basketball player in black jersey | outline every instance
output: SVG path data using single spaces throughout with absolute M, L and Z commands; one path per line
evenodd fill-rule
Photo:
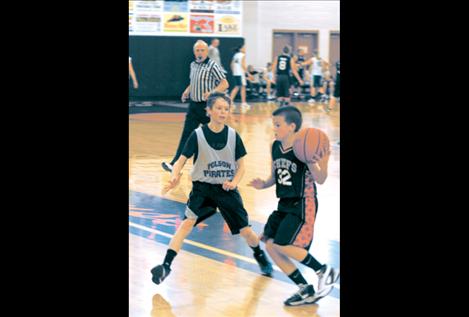
M 300 129 L 302 122 L 301 112 L 293 106 L 279 108 L 273 112 L 274 131 L 276 140 L 272 146 L 272 174 L 266 181 L 258 178 L 252 180 L 248 185 L 258 189 L 263 189 L 276 185 L 276 194 L 279 200 L 277 209 L 270 215 L 260 238 L 266 243 L 266 248 L 271 257 L 278 266 L 293 282 L 299 286 L 300 290 L 283 303 L 288 306 L 294 306 L 314 303 L 327 295 L 332 291 L 333 285 L 339 278 L 339 271 L 326 264 L 320 264 L 308 251 L 312 242 L 318 203 L 316 193 L 316 183 L 323 184 L 327 177 L 328 162 L 330 153 L 329 149 L 313 158 L 314 162 L 308 164 L 301 162 L 294 154 L 292 147 L 296 132 Z M 298 261 L 315 271 L 318 276 L 318 291 L 306 281 L 291 259 Z
M 297 69 L 297 71 L 301 79 L 304 80 L 304 68 L 302 64 L 305 60 L 305 52 L 303 48 L 299 48 L 298 51 L 298 55 L 297 55 L 293 57 L 295 65 L 296 65 Z M 302 85 L 298 82 L 294 76 L 291 76 L 296 90 L 296 93 L 300 96 L 301 96 L 302 90 Z
M 300 77 L 297 71 L 296 66 L 293 60 L 290 56 L 290 48 L 287 46 L 285 46 L 282 51 L 283 52 L 281 55 L 277 56 L 273 63 L 272 67 L 274 71 L 273 81 L 276 82 L 277 92 L 277 96 L 280 106 L 287 106 L 290 102 L 290 70 L 301 85 L 303 85 L 303 81 Z

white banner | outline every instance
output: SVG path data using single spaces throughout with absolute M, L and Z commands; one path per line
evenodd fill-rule
M 196 37 L 207 36 L 240 37 L 242 34 L 242 0 L 147 0 L 141 1 L 133 0 L 129 0 L 129 36 L 192 36 Z

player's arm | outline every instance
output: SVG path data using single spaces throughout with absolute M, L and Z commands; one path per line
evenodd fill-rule
M 245 173 L 245 166 L 243 156 L 236 161 L 237 166 L 237 170 L 235 175 L 231 181 L 225 181 L 222 186 L 224 190 L 234 190 L 237 186 L 241 180 Z
M 177 186 L 180 180 L 180 178 L 182 174 L 182 170 L 188 158 L 184 155 L 180 155 L 179 159 L 176 162 L 173 167 L 173 169 L 170 180 L 169 181 L 163 189 L 163 194 L 167 193 L 170 190 Z
M 242 59 L 241 65 L 244 73 L 247 73 L 247 68 L 245 58 L 246 60 L 246 56 L 244 55 Z
M 274 185 L 275 183 L 275 179 L 274 175 L 275 171 L 272 161 L 271 166 L 271 174 L 269 178 L 265 180 L 259 179 L 261 178 L 256 178 L 252 180 L 251 181 L 248 185 L 257 189 L 263 189 L 268 188 Z
M 300 77 L 297 71 L 297 67 L 295 61 L 294 63 L 293 59 L 290 59 L 290 66 L 294 75 L 300 84 L 303 85 L 303 81 Z
M 173 170 L 169 181 L 163 190 L 163 194 L 164 194 L 173 188 L 176 187 L 180 180 L 182 174 L 182 170 L 188 158 L 192 157 L 197 150 L 198 146 L 196 133 L 194 130 L 189 137 L 180 156 L 173 166 Z
M 275 173 L 275 169 L 272 161 L 271 163 L 271 173 L 270 177 L 266 180 L 264 180 L 263 188 L 268 188 L 276 184 L 274 173 Z
M 229 84 L 227 80 L 224 78 L 225 79 L 221 79 L 219 85 L 215 87 L 213 91 L 211 92 L 224 92 L 229 88 Z
M 237 166 L 237 171 L 232 181 L 235 185 L 235 187 L 238 185 L 245 173 L 245 168 L 244 157 L 240 157 L 236 162 Z
M 330 66 L 328 61 L 327 61 L 323 59 L 322 60 L 322 67 L 323 71 L 329 71 L 329 66 Z
M 181 97 L 181 100 L 183 103 L 189 98 L 190 94 L 190 89 L 191 85 L 189 84 L 184 91 Z
M 302 66 L 306 66 L 312 64 L 312 58 L 311 58 L 306 61 L 301 63 Z
M 330 153 L 325 153 L 324 156 L 315 163 L 310 163 L 309 162 L 308 167 L 311 172 L 316 183 L 321 184 L 323 184 L 327 178 L 328 174 L 328 160 L 329 162 Z
M 272 82 L 276 83 L 276 78 L 277 62 L 277 58 L 273 61 L 272 66 Z
M 248 72 L 246 64 L 246 56 L 244 55 L 242 59 L 242 63 L 241 63 L 244 74 L 245 74 L 249 75 L 247 76 L 250 81 L 254 80 L 254 79 L 251 73 Z
M 131 61 L 129 61 L 129 73 L 132 79 L 134 88 L 137 89 L 138 87 L 138 83 L 134 69 Z

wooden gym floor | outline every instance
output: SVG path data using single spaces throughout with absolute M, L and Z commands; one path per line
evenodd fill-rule
M 340 317 L 340 285 L 328 296 L 313 305 L 297 307 L 285 307 L 283 301 L 297 291 L 297 287 L 276 267 L 272 278 L 261 276 L 251 251 L 240 237 L 231 235 L 221 216 L 217 214 L 193 230 L 172 265 L 172 272 L 161 285 L 152 284 L 150 268 L 162 262 L 170 239 L 181 221 L 191 185 L 188 175 L 192 166 L 192 159 L 188 160 L 179 186 L 163 197 L 161 190 L 171 175 L 161 168 L 161 161 L 170 161 L 176 150 L 186 113 L 144 113 L 129 115 L 129 138 L 130 142 L 129 163 L 129 288 L 129 317 L 150 316 L 154 317 L 259 316 L 301 316 Z M 243 140 L 248 154 L 245 158 L 247 172 L 238 186 L 255 233 L 260 233 L 268 217 L 277 204 L 274 187 L 258 191 L 246 185 L 254 177 L 266 178 L 270 170 L 270 147 L 273 140 L 271 113 L 278 106 L 270 103 L 252 103 L 252 109 L 242 115 L 236 106 L 227 124 L 237 130 Z M 310 251 L 321 263 L 327 262 L 336 267 L 340 267 L 340 217 L 339 213 L 340 193 L 340 149 L 338 145 L 340 120 L 338 109 L 326 114 L 321 104 L 295 103 L 304 115 L 303 127 L 312 126 L 323 129 L 330 137 L 332 148 L 328 179 L 324 185 L 318 185 L 318 197 L 319 205 L 314 238 Z M 316 273 L 298 263 L 299 268 L 309 283 L 317 284 Z

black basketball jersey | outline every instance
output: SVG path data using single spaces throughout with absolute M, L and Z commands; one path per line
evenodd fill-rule
M 304 69 L 302 68 L 304 67 L 300 64 L 302 63 L 306 60 L 305 59 L 304 55 L 297 55 L 296 63 L 297 65 L 298 70 Z
M 290 61 L 291 57 L 287 55 L 279 55 L 277 58 L 276 74 L 279 75 L 289 75 L 290 73 Z
M 314 181 L 312 181 L 312 176 L 306 164 L 302 162 L 294 155 L 293 148 L 283 149 L 280 141 L 274 141 L 272 148 L 272 157 L 276 183 L 276 194 L 278 198 L 291 198 L 304 197 L 310 193 L 315 194 L 316 190 L 315 189 Z

